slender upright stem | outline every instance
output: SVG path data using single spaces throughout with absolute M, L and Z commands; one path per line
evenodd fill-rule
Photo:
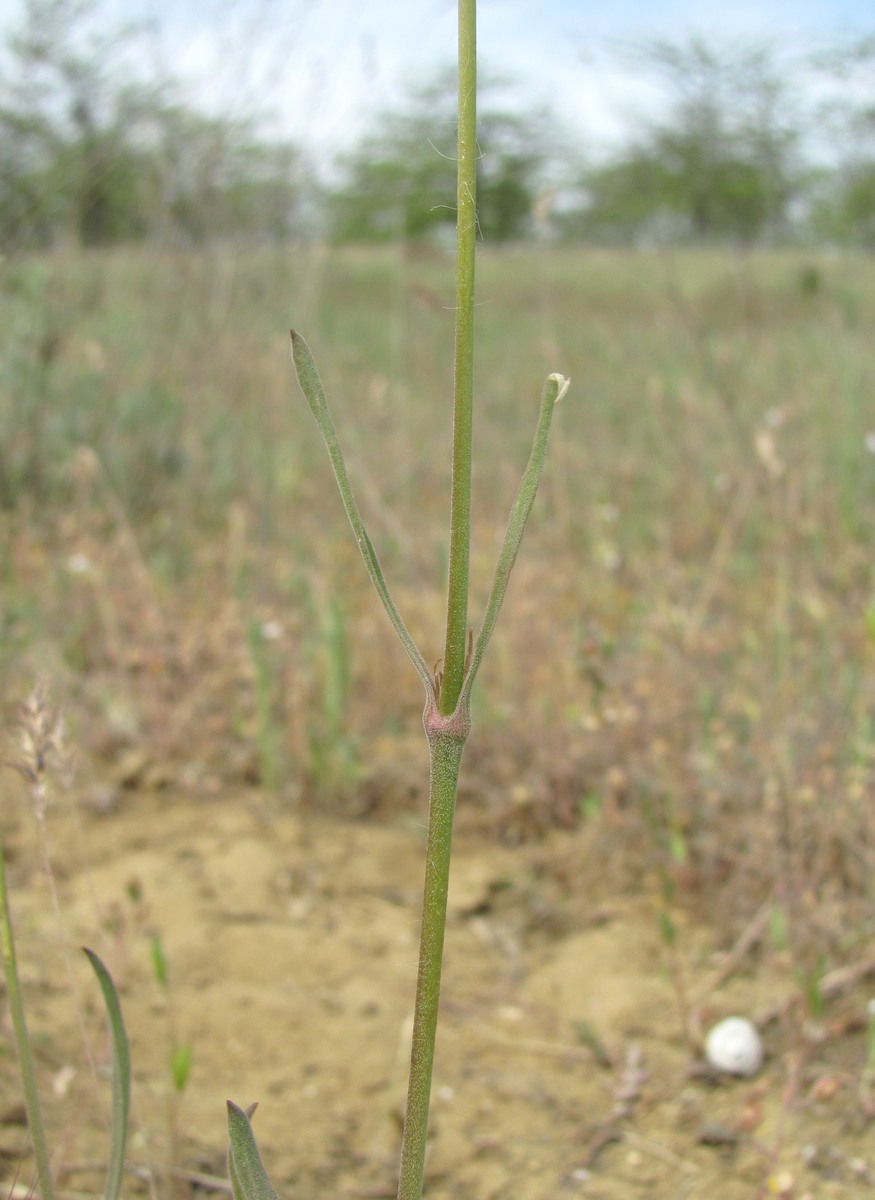
M 424 720 L 430 751 L 429 818 L 419 964 L 405 1121 L 402 1139 L 398 1200 L 421 1200 L 441 982 L 454 812 L 461 763 L 470 727 L 470 690 L 497 618 L 540 478 L 553 409 L 568 384 L 560 375 L 551 375 L 545 385 L 532 453 L 511 514 L 481 632 L 469 665 L 467 621 L 470 555 L 475 253 L 477 226 L 476 193 L 476 0 L 458 0 L 459 29 L 457 243 L 453 442 L 449 569 L 446 638 L 442 678 L 438 687 L 392 601 L 351 490 L 324 391 L 310 353 L 299 334 L 292 332 L 292 350 L 299 381 L 326 443 L 343 502 L 372 581 L 395 628 L 423 681 L 427 698 Z
M 0 843 L 0 941 L 10 1010 L 18 1053 L 26 1113 L 33 1147 L 42 1200 L 53 1200 L 54 1193 L 47 1146 L 36 1083 L 34 1065 L 21 990 L 10 914 L 3 848 Z
M 476 132 L 476 0 L 458 0 L 458 77 L 457 259 L 456 268 L 454 406 L 450 549 L 446 636 L 442 687 L 438 703 L 441 714 L 450 715 L 456 706 L 464 675 L 466 651 L 471 503 L 475 247 L 477 230 L 476 187 L 477 140 Z
M 402 1143 L 398 1200 L 419 1200 L 422 1192 L 432 1076 L 438 1016 L 454 812 L 461 761 L 470 726 L 467 702 L 458 706 L 466 667 L 471 507 L 475 245 L 477 224 L 476 201 L 476 0 L 459 0 L 458 156 L 454 398 L 451 521 L 446 637 L 442 683 L 437 698 L 430 691 L 424 719 L 430 750 L 429 819 L 419 965 L 405 1122 Z
M 438 1016 L 454 811 L 460 766 L 470 726 L 468 718 L 457 715 L 445 719 L 430 708 L 425 715 L 430 751 L 430 810 L 418 976 L 405 1121 L 402 1142 L 398 1200 L 419 1200 L 422 1192 L 431 1086 Z

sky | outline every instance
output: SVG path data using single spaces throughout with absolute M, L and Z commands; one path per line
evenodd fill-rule
M 187 81 L 188 98 L 212 110 L 258 116 L 267 132 L 292 139 L 324 159 L 353 144 L 380 110 L 403 101 L 405 90 L 454 60 L 456 33 L 456 0 L 282 0 L 113 0 L 96 0 L 111 22 L 145 21 L 155 30 L 148 49 L 156 65 Z M 514 100 L 522 107 L 549 103 L 572 133 L 581 132 L 595 145 L 608 145 L 622 134 L 625 117 L 654 102 L 645 81 L 617 68 L 616 47 L 652 37 L 682 37 L 693 32 L 715 39 L 767 41 L 802 48 L 827 41 L 875 32 L 873 0 L 742 0 L 709 7 L 704 22 L 702 0 L 599 0 L 480 0 L 478 7 L 478 55 L 482 70 L 502 73 L 515 81 Z M 2 0 L 8 21 L 25 0 Z

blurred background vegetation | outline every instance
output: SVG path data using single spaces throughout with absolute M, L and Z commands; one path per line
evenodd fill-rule
M 823 881 L 870 905 L 875 751 L 873 513 L 875 506 L 875 264 L 861 251 L 875 241 L 875 40 L 799 56 L 796 73 L 770 49 L 680 41 L 634 46 L 623 54 L 664 96 L 598 161 L 548 110 L 523 110 L 507 81 L 486 79 L 482 94 L 478 356 L 472 621 L 476 621 L 531 430 L 532 406 L 549 370 L 573 377 L 546 478 L 481 694 L 463 819 L 515 842 L 594 820 L 610 842 L 621 825 L 633 862 L 678 856 L 716 904 L 730 884 L 741 907 L 778 884 L 795 897 Z M 366 587 L 309 414 L 294 396 L 287 328 L 306 331 L 348 441 L 348 461 L 408 624 L 427 648 L 441 625 L 448 418 L 452 371 L 453 81 L 444 73 L 423 81 L 332 162 L 265 138 L 257 119 L 202 113 L 174 80 L 144 66 L 137 29 L 107 30 L 79 0 L 26 0 L 22 23 L 10 34 L 0 88 L 0 505 L 3 694 L 10 706 L 46 673 L 75 714 L 97 804 L 109 804 L 126 790 L 183 784 L 197 794 L 244 783 L 371 812 L 417 807 L 422 747 L 416 681 L 398 715 L 405 664 Z
M 478 623 L 546 373 L 569 374 L 573 388 L 558 410 L 545 478 L 477 694 L 457 828 L 469 846 L 511 845 L 522 867 L 489 883 L 487 904 L 519 912 L 520 944 L 542 947 L 621 894 L 645 895 L 653 933 L 693 976 L 712 962 L 684 931 L 706 920 L 726 951 L 764 912 L 771 922 L 743 970 L 776 961 L 815 1018 L 830 998 L 830 1033 L 792 1034 L 793 1060 L 773 1060 L 776 1096 L 816 1044 L 841 1088 L 835 1139 L 806 1090 L 800 1147 L 849 1139 L 857 1156 L 872 1127 L 871 985 L 875 964 L 875 338 L 875 36 L 800 48 L 676 38 L 616 49 L 618 69 L 648 83 L 648 109 L 621 114 L 624 133 L 606 149 L 564 125 L 577 95 L 534 109 L 514 79 L 485 78 L 482 93 L 471 622 Z M 441 655 L 453 350 L 454 83 L 446 71 L 422 78 L 334 156 L 270 135 L 263 113 L 227 87 L 227 106 L 206 108 L 159 62 L 143 27 L 112 27 L 91 0 L 25 0 L 0 49 L 0 712 L 7 729 L 36 678 L 46 681 L 76 744 L 76 807 L 141 847 L 135 815 L 161 809 L 159 858 L 188 879 L 188 838 L 169 823 L 195 810 L 210 825 L 217 798 L 259 816 L 272 807 L 302 814 L 302 828 L 325 814 L 421 828 L 424 754 L 419 685 L 368 586 L 317 432 L 293 381 L 287 329 L 301 328 L 319 361 L 358 496 L 400 610 L 430 663 Z M 345 841 L 308 834 L 300 882 L 276 883 L 277 902 L 292 904 L 347 871 Z M 581 1103 L 576 1091 L 566 1139 L 580 1164 Z M 16 865 L 43 877 L 23 833 Z M 196 955 L 193 1026 L 206 1011 Z M 0 825 L 16 825 L 14 805 L 2 805 Z
M 444 71 L 414 85 L 399 106 L 375 115 L 359 139 L 340 156 L 318 162 L 292 141 L 267 137 L 255 116 L 208 114 L 191 101 L 179 80 L 150 61 L 144 27 L 108 27 L 88 0 L 26 0 L 18 24 L 7 33 L 0 90 L 0 244 L 6 251 L 65 244 L 88 245 L 167 239 L 193 245 L 228 236 L 275 243 L 305 237 L 354 242 L 449 239 L 454 218 L 453 73 Z M 490 244 L 537 236 L 611 245 L 700 242 L 740 245 L 875 244 L 875 86 L 875 38 L 865 37 L 792 53 L 769 44 L 713 42 L 689 37 L 643 43 L 615 50 L 617 65 L 652 84 L 654 101 L 648 112 L 624 113 L 626 134 L 608 152 L 596 153 L 546 108 L 528 111 L 512 79 L 487 80 L 481 104 L 481 228 Z

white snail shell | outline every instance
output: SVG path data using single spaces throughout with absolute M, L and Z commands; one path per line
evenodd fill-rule
M 740 1017 L 728 1017 L 713 1027 L 707 1036 L 705 1044 L 706 1057 L 712 1067 L 723 1073 L 745 1076 L 753 1076 L 759 1071 L 763 1060 L 763 1047 L 759 1033 L 751 1021 Z

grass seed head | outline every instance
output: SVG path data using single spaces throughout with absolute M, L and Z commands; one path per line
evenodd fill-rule
M 10 764 L 24 776 L 31 786 L 40 815 L 44 812 L 46 800 L 46 780 L 50 772 L 69 773 L 70 758 L 65 746 L 65 732 L 63 719 L 59 712 L 51 706 L 45 686 L 38 683 L 28 698 L 20 707 L 18 725 L 18 758 Z

